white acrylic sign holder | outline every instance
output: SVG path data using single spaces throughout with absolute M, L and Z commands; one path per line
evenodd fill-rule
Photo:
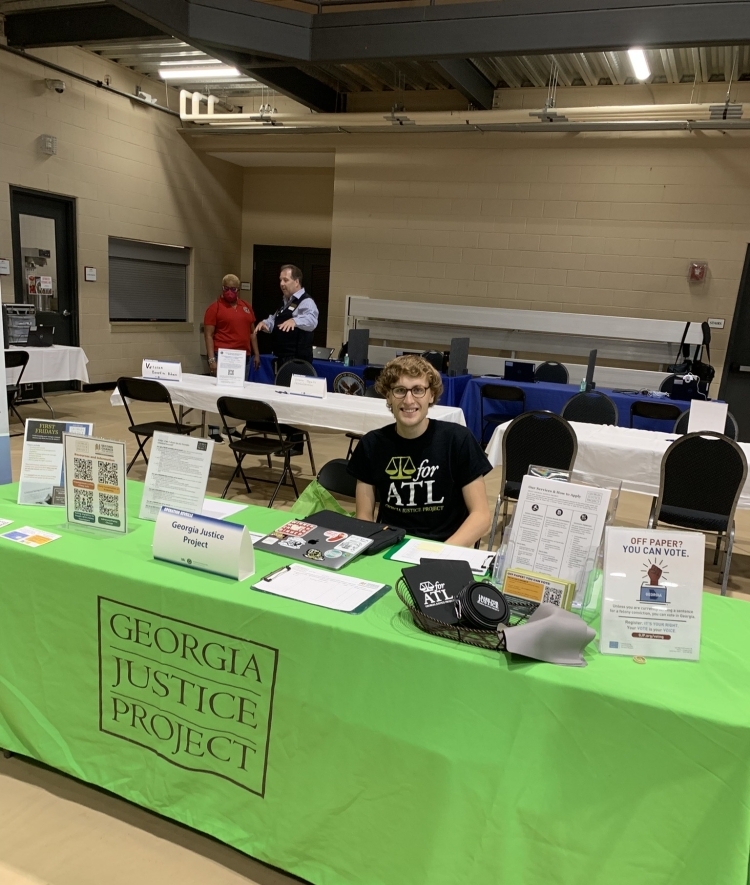
M 155 380 L 159 380 L 174 381 L 178 382 L 182 380 L 182 368 L 180 362 L 157 360 L 145 358 L 142 362 L 142 377 L 146 379 Z
M 162 507 L 156 520 L 153 542 L 153 558 L 242 581 L 254 574 L 254 553 L 252 540 L 245 526 L 166 507 Z
M 314 377 L 299 375 L 292 375 L 289 389 L 289 393 L 322 399 L 326 397 L 327 393 L 326 379 L 321 377 Z
M 222 387 L 229 387 L 242 388 L 244 384 L 244 380 L 246 364 L 246 355 L 245 351 L 219 348 L 218 352 L 217 365 L 217 384 Z

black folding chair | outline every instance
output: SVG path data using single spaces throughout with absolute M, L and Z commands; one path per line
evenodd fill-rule
M 289 477 L 296 496 L 300 497 L 290 463 L 294 441 L 285 438 L 283 425 L 279 425 L 275 411 L 268 403 L 236 397 L 219 397 L 217 404 L 217 409 L 221 417 L 236 463 L 235 469 L 220 497 L 225 498 L 231 484 L 239 473 L 242 478 L 249 495 L 251 488 L 241 464 L 247 455 L 253 454 L 265 457 L 271 467 L 270 457 L 277 454 L 283 456 L 283 469 L 267 507 L 272 507 L 281 486 L 286 484 L 286 477 Z M 227 419 L 244 421 L 245 425 L 239 438 L 230 435 Z M 273 479 L 254 476 L 254 480 L 269 483 L 275 483 Z
M 685 434 L 670 445 L 662 458 L 659 495 L 654 499 L 647 526 L 655 530 L 660 522 L 702 532 L 716 533 L 717 537 L 713 564 L 718 564 L 723 539 L 725 539 L 725 553 L 721 579 L 721 594 L 726 596 L 735 532 L 735 513 L 738 501 L 747 477 L 748 467 L 745 455 L 739 444 L 725 435 L 709 431 Z
M 317 372 L 312 364 L 302 359 L 293 359 L 284 363 L 277 371 L 275 377 L 275 386 L 280 387 L 290 387 L 292 376 L 296 374 L 308 377 L 317 377 Z
M 562 364 L 552 361 L 545 361 L 538 365 L 535 370 L 534 376 L 536 381 L 564 384 L 567 384 L 569 380 L 569 374 L 567 368 Z
M 724 435 L 735 441 L 738 439 L 739 432 L 737 422 L 731 412 L 727 412 L 725 424 Z M 688 429 L 690 410 L 688 409 L 681 413 L 674 426 L 672 433 L 683 435 L 687 433 Z
M 318 474 L 317 482 L 330 492 L 355 499 L 357 479 L 347 471 L 348 459 L 338 458 L 326 463 Z
M 488 550 L 493 546 L 501 504 L 503 508 L 501 539 L 507 523 L 508 500 L 518 500 L 523 478 L 528 472 L 530 466 L 535 465 L 571 471 L 577 455 L 577 438 L 575 432 L 566 419 L 551 412 L 543 411 L 530 411 L 517 416 L 506 429 L 502 441 L 502 473 L 500 489 L 495 508 L 490 534 Z
M 383 366 L 366 366 L 363 370 L 362 377 L 365 383 L 374 383 L 379 377 L 382 372 Z
M 561 414 L 567 421 L 605 425 L 618 425 L 618 410 L 616 405 L 610 397 L 598 391 L 589 391 L 576 394 L 566 403 Z
M 633 428 L 633 421 L 634 417 L 640 417 L 646 419 L 668 421 L 673 422 L 680 417 L 681 411 L 680 406 L 665 403 L 653 402 L 637 401 L 631 404 L 630 415 L 630 427 Z
M 153 436 L 156 431 L 185 435 L 189 435 L 200 427 L 184 424 L 179 421 L 168 389 L 158 381 L 138 378 L 120 377 L 117 382 L 117 388 L 122 398 L 130 424 L 129 431 L 134 434 L 139 447 L 128 465 L 128 473 L 140 453 L 148 465 L 148 459 L 145 452 L 145 445 Z M 134 401 L 168 405 L 173 418 L 172 422 L 164 421 L 153 421 L 136 424 L 130 409 L 129 403 Z
M 484 443 L 486 426 L 502 424 L 509 420 L 511 416 L 506 413 L 485 415 L 484 401 L 520 403 L 520 412 L 523 413 L 525 409 L 525 395 L 524 390 L 516 386 L 497 384 L 485 384 L 480 387 L 480 410 L 481 442 Z
M 20 397 L 22 378 L 29 360 L 29 355 L 27 351 L 21 350 L 5 350 L 5 370 L 11 370 L 20 369 L 20 374 L 13 384 L 6 385 L 7 389 L 7 400 L 8 412 L 14 414 L 22 424 L 22 430 L 18 433 L 13 433 L 9 436 L 18 436 L 24 434 L 25 426 L 24 420 L 18 411 L 16 405 Z
M 675 374 L 671 374 L 662 380 L 659 387 L 659 391 L 671 394 L 673 389 L 674 383 L 676 376 Z
M 443 371 L 445 356 L 443 352 L 433 350 L 422 352 L 421 356 L 425 359 L 439 372 Z

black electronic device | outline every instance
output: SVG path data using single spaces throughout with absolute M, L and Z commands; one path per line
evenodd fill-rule
M 308 520 L 321 527 L 347 533 L 352 533 L 372 540 L 373 544 L 363 551 L 365 555 L 373 555 L 403 540 L 406 533 L 404 529 L 399 528 L 380 523 L 361 520 L 329 510 L 323 510 L 310 515 Z
M 597 349 L 592 349 L 589 354 L 587 369 L 585 379 L 585 391 L 589 391 L 595 389 L 596 385 L 593 379 L 595 370 L 597 354 Z
M 504 380 L 528 383 L 534 383 L 535 364 L 530 362 L 514 361 L 505 360 L 505 367 Z
M 369 329 L 350 329 L 348 337 L 348 348 L 349 364 L 353 366 L 360 366 L 367 365 L 369 352 Z
M 54 327 L 41 325 L 37 325 L 35 329 L 30 329 L 26 345 L 30 347 L 49 347 L 53 346 Z
M 470 340 L 468 337 L 457 337 L 451 339 L 448 366 L 448 375 L 451 377 L 467 374 L 468 368 L 468 360 Z
M 475 581 L 468 563 L 462 560 L 438 560 L 423 558 L 418 565 L 402 569 L 402 574 L 415 605 L 423 614 L 437 621 L 453 626 L 460 620 L 455 608 L 458 598 L 465 587 Z
M 467 627 L 478 629 L 495 629 L 501 624 L 507 624 L 510 616 L 510 609 L 504 594 L 492 584 L 486 581 L 472 581 L 462 589 L 456 602 L 456 613 L 460 624 Z

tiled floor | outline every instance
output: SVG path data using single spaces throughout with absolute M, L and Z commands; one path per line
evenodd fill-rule
M 248 858 L 221 844 L 42 767 L 14 758 L 7 760 L 0 758 L 0 885 L 172 885 L 290 885 L 299 881 Z M 96 436 L 126 440 L 131 455 L 135 450 L 122 408 L 110 407 L 108 393 L 58 395 L 52 399 L 58 418 L 94 421 Z M 738 529 L 729 594 L 750 601 L 750 511 L 738 513 Z M 318 469 L 330 458 L 345 456 L 348 442 L 343 433 L 313 432 L 312 439 Z M 622 525 L 645 526 L 651 498 L 625 493 L 621 496 L 617 520 Z M 219 496 L 233 468 L 233 459 L 226 445 L 216 446 L 207 493 Z M 256 483 L 249 497 L 237 482 L 228 497 L 266 505 L 271 487 Z M 294 458 L 295 475 L 304 483 L 312 478 L 307 456 Z M 12 440 L 13 471 L 16 478 L 20 469 L 22 441 L 18 436 Z M 717 568 L 708 565 L 704 585 L 706 591 L 717 593 Z M 488 492 L 493 502 L 500 483 L 498 468 L 488 476 Z M 24 414 L 34 417 L 50 417 L 43 405 L 24 407 Z M 289 490 L 282 490 L 277 506 L 289 506 L 293 500 Z M 141 461 L 131 470 L 131 478 L 144 479 L 145 467 Z M 161 410 L 145 410 L 137 414 L 157 417 Z M 248 469 L 265 471 L 248 460 Z

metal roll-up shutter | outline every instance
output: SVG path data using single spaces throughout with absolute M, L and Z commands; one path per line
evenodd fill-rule
M 110 321 L 187 321 L 187 269 L 190 259 L 190 252 L 188 248 L 109 238 L 109 297 Z

